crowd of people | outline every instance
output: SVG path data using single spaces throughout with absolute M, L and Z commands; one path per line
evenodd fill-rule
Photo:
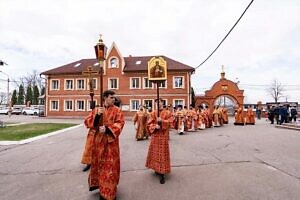
M 277 124 L 290 123 L 294 122 L 294 124 L 297 120 L 297 117 L 298 115 L 296 107 L 294 105 L 293 107 L 288 105 L 281 105 L 277 106 L 273 105 L 268 107 L 268 119 L 270 120 L 271 124 L 274 124 L 274 122 Z
M 136 131 L 135 137 L 137 141 L 150 138 L 150 142 L 145 164 L 145 167 L 151 169 L 159 178 L 161 184 L 165 184 L 165 175 L 171 172 L 171 168 L 169 142 L 169 129 L 175 129 L 177 134 L 184 135 L 190 131 L 196 131 L 208 128 L 222 126 L 228 123 L 228 119 L 227 108 L 220 106 L 215 106 L 212 113 L 207 106 L 199 106 L 196 108 L 190 105 L 189 109 L 185 106 L 179 105 L 175 107 L 163 105 L 163 100 L 160 98 L 155 100 L 158 104 L 158 109 L 152 110 L 152 108 L 147 108 L 142 105 L 133 117 L 133 121 Z M 113 200 L 116 199 L 117 187 L 120 176 L 120 159 L 119 138 L 125 123 L 124 117 L 123 113 L 116 103 L 115 91 L 108 90 L 103 93 L 104 100 L 103 107 L 95 106 L 90 113 L 85 119 L 84 124 L 89 130 L 87 136 L 85 147 L 82 157 L 81 163 L 86 164 L 84 171 L 90 170 L 88 179 L 89 191 L 99 189 L 99 199 Z M 246 113 L 240 111 L 241 106 L 235 113 L 235 124 L 238 125 L 249 123 L 254 125 L 254 115 L 251 107 L 248 108 Z
M 163 106 L 163 110 L 169 113 L 171 117 L 170 128 L 176 130 L 179 135 L 183 135 L 187 132 L 191 132 L 208 128 L 215 127 L 219 127 L 228 124 L 228 112 L 227 107 L 215 105 L 213 111 L 210 110 L 208 106 L 199 106 L 195 109 L 191 104 L 189 107 L 180 105 L 174 107 L 170 106 Z M 145 106 L 140 106 L 133 118 L 134 125 L 136 130 L 136 134 L 135 136 L 137 141 L 139 140 L 148 139 L 149 134 L 147 130 L 147 122 L 152 113 L 152 108 L 148 108 Z M 255 115 L 252 106 L 248 106 L 245 111 L 242 105 L 241 107 L 236 108 L 234 116 L 235 116 L 235 120 L 234 125 L 247 125 L 245 124 L 254 125 L 255 123 Z

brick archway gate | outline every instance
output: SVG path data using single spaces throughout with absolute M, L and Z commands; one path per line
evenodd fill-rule
M 218 103 L 216 102 L 219 98 L 228 98 L 232 100 L 236 105 L 243 105 L 244 99 L 244 98 L 243 94 L 244 90 L 240 90 L 237 85 L 237 84 L 232 81 L 225 78 L 225 72 L 223 72 L 222 71 L 220 80 L 215 83 L 214 84 L 210 90 L 205 91 L 205 95 L 203 96 L 195 96 L 196 100 L 196 106 L 202 105 L 204 104 L 208 106 L 212 112 L 214 105 Z

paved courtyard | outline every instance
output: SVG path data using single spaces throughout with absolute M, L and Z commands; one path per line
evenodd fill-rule
M 117 197 L 120 200 L 144 200 L 195 199 L 199 200 L 240 199 L 276 199 L 280 200 L 295 199 L 300 199 L 300 131 L 278 129 L 267 123 L 264 119 L 257 122 L 256 126 L 233 126 L 232 122 L 220 128 L 213 128 L 196 132 L 191 132 L 186 135 L 180 136 L 171 131 L 170 141 L 172 172 L 166 178 L 166 183 L 162 186 L 152 171 L 144 167 L 149 141 L 135 141 L 134 127 L 132 121 L 127 121 L 120 139 L 121 157 L 121 174 Z M 87 131 L 85 127 L 81 126 L 75 129 L 67 131 L 57 135 L 22 145 L 0 146 L 0 200 L 13 200 L 17 199 L 28 200 L 98 200 L 98 191 L 89 192 L 87 182 L 87 172 L 81 172 L 84 166 L 80 164 L 81 157 L 85 142 Z M 82 119 L 72 120 L 68 119 L 51 119 L 28 116 L 14 116 L 10 119 L 6 116 L 0 116 L 3 120 L 16 121 L 38 122 L 55 121 L 82 123 Z

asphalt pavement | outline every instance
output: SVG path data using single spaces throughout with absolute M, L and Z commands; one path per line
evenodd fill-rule
M 300 199 L 300 131 L 276 128 L 262 119 L 254 126 L 235 126 L 231 123 L 223 127 L 207 129 L 196 132 L 190 132 L 182 136 L 178 135 L 172 130 L 170 134 L 171 166 L 171 173 L 166 176 L 166 182 L 163 186 L 151 170 L 144 168 L 149 144 L 149 140 L 141 141 L 136 141 L 133 123 L 128 119 L 120 137 L 121 163 L 121 176 L 117 196 L 117 200 L 167 200 L 172 199 L 227 200 L 244 199 L 248 200 L 267 199 L 281 200 Z M 83 125 L 75 129 L 69 130 L 53 136 L 22 145 L 0 146 L 0 200 L 13 200 L 17 199 L 28 200 L 98 200 L 98 191 L 89 192 L 87 181 L 88 172 L 82 172 L 84 165 L 80 164 L 81 157 L 84 147 L 87 130 Z M 82 119 L 52 119 L 29 116 L 14 116 L 10 118 L 1 115 L 2 120 L 13 122 L 70 122 L 82 124 Z

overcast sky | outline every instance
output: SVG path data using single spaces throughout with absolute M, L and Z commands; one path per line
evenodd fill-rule
M 85 58 L 95 58 L 93 47 L 96 43 L 101 32 L 105 43 L 109 48 L 114 41 L 123 56 L 140 56 L 163 55 L 193 67 L 197 67 L 216 47 L 240 16 L 251 0 L 125 0 L 4 0 L 0 0 L 0 59 L 9 64 L 0 67 L 0 70 L 8 74 L 13 79 L 18 80 L 22 76 L 32 74 L 34 70 L 41 72 Z M 285 86 L 284 98 L 280 101 L 300 101 L 300 0 L 255 0 L 237 26 L 225 41 L 208 61 L 196 70 L 192 78 L 192 84 L 197 94 L 202 94 L 220 79 L 221 66 L 224 65 L 227 78 L 233 81 L 239 81 L 239 87 L 245 90 L 245 103 L 255 103 L 260 100 L 264 101 L 273 101 L 271 97 L 266 90 L 275 78 Z M 6 75 L 0 72 L 0 91 L 6 91 Z

